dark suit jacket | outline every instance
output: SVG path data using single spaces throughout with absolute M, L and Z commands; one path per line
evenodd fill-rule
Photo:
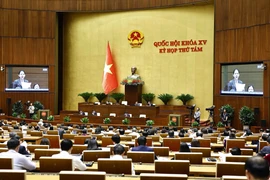
M 25 146 L 21 146 L 20 145 L 19 150 L 18 152 L 23 155 L 32 155 L 26 150 Z
M 151 148 L 147 146 L 139 145 L 141 146 L 134 147 L 133 146 L 132 151 L 147 151 L 151 152 L 155 151 Z

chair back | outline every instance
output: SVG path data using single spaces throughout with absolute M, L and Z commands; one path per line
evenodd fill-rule
M 107 147 L 109 145 L 113 145 L 113 142 L 111 138 L 113 137 L 109 136 L 103 136 L 102 139 L 102 145 L 100 146 L 105 147 Z
M 186 174 L 165 174 L 149 173 L 141 173 L 140 176 L 140 180 L 165 180 L 163 179 L 170 180 L 186 180 L 188 179 L 188 175 Z
M 182 142 L 190 143 L 192 140 L 192 138 L 190 137 L 181 137 L 180 140 Z
M 189 174 L 189 170 L 190 164 L 189 160 L 155 160 L 154 164 L 155 166 L 155 173 L 160 173 L 177 174 Z
M 172 151 L 179 151 L 180 147 L 180 142 L 181 142 L 179 138 L 164 138 L 163 141 L 163 146 L 166 147 L 170 147 L 168 148 Z
M 43 132 L 41 131 L 30 131 L 30 135 L 33 136 L 43 136 Z
M 149 163 L 154 163 L 154 162 L 155 157 L 154 152 L 137 151 L 136 151 L 128 151 L 127 154 L 127 158 L 133 159 L 132 160 L 132 162 L 136 162 Z
M 103 134 L 92 134 L 91 136 L 96 138 L 96 140 L 102 140 Z
M 0 144 L 0 148 L 7 148 L 7 144 L 1 143 Z
M 63 139 L 74 139 L 75 136 L 77 136 L 77 134 L 72 134 L 64 133 L 63 135 Z
M 13 159 L 10 157 L 0 157 L 0 169 L 13 169 Z
M 227 139 L 226 142 L 226 147 L 225 152 L 228 153 L 230 148 L 237 147 L 241 148 L 245 148 L 245 140 L 239 139 Z
M 247 159 L 253 156 L 238 155 L 234 155 L 232 156 L 226 156 L 225 159 L 226 157 L 226 162 L 246 162 Z
M 253 135 L 249 136 L 246 136 L 245 140 L 246 138 L 246 141 L 250 141 L 259 140 L 260 137 L 258 136 Z
M 121 135 L 120 137 L 120 141 L 132 141 L 132 136 Z
M 200 143 L 200 147 L 211 147 L 210 144 L 211 144 L 211 140 L 209 139 L 198 139 Z
M 0 173 L 0 175 L 1 179 L 6 180 L 26 180 L 26 170 L 6 170 L 8 169 L 2 170 L 1 168 Z
M 72 149 L 71 154 L 83 154 L 81 153 L 85 150 L 87 150 L 87 145 L 75 144 L 74 144 Z
M 226 175 L 222 176 L 222 179 L 220 180 L 245 180 L 248 178 L 245 176 L 233 176 Z
M 169 147 L 150 147 L 153 149 L 156 156 L 169 156 Z
M 254 152 L 253 149 L 242 148 L 240 149 L 241 151 L 241 155 L 243 155 L 252 156 Z M 232 148 L 230 148 L 229 151 L 230 152 Z
M 59 180 L 75 180 L 73 179 L 87 180 L 91 179 L 98 180 L 105 180 L 106 178 L 106 172 L 90 171 L 92 172 L 82 171 L 84 172 L 78 171 L 61 171 L 59 174 Z
M 59 149 L 36 149 L 34 150 L 35 154 L 35 160 L 39 160 L 41 156 L 52 156 L 52 155 L 60 153 L 61 150 Z
M 84 144 L 85 140 L 87 139 L 91 139 L 91 136 L 87 135 L 86 136 L 78 135 L 79 136 L 74 136 L 74 144 Z
M 57 130 L 48 130 L 47 133 L 49 135 L 59 135 L 59 131 Z
M 168 133 L 161 133 L 159 134 L 162 138 L 166 138 L 168 135 Z
M 9 151 L 8 150 L 8 148 L 0 148 L 0 153 L 5 152 Z
M 160 140 L 160 136 L 158 135 L 153 135 L 151 136 L 152 138 L 152 142 L 159 142 Z
M 267 142 L 268 141 L 259 141 L 259 147 L 258 152 L 260 152 L 263 147 L 268 145 Z
M 114 147 L 116 145 L 108 145 L 107 147 L 111 148 L 110 149 L 110 154 L 113 155 Z M 129 146 L 122 146 L 125 148 L 125 152 L 124 155 L 127 155 L 127 153 L 129 150 Z
M 98 159 L 99 158 L 110 158 L 110 150 L 87 150 L 83 151 L 83 160 L 86 161 L 95 161 L 95 163 Z
M 41 145 L 33 144 L 29 144 L 28 146 L 27 144 L 27 149 L 31 152 L 29 153 L 34 153 L 35 151 L 35 149 L 49 149 L 49 145 Z
M 244 155 L 253 156 L 254 151 L 252 150 L 254 149 L 251 149 L 241 148 L 241 155 Z
M 204 158 L 205 157 L 211 157 L 211 148 L 209 147 L 190 147 L 191 152 L 201 152 Z
M 245 166 L 244 168 L 245 163 L 241 162 L 217 162 L 216 167 L 216 177 L 222 177 L 224 175 L 231 175 L 244 176 L 245 174 Z
M 100 158 L 97 160 L 98 164 L 98 171 L 105 171 L 106 173 L 115 174 L 132 174 L 132 160 L 130 159 L 125 159 L 117 160 L 106 158 Z
M 49 139 L 50 143 L 50 148 L 60 148 L 60 139 L 59 135 L 45 135 L 44 133 L 43 138 L 45 138 Z
M 209 136 L 203 138 L 206 139 L 210 139 L 210 143 L 217 143 L 217 137 Z
M 58 172 L 58 173 L 63 170 L 70 171 L 74 170 L 73 165 L 72 158 L 63 158 L 45 157 L 40 157 L 39 161 L 40 165 L 40 172 Z
M 177 160 L 189 160 L 190 162 L 190 164 L 202 164 L 202 159 L 203 157 L 202 152 L 178 152 L 174 154 L 176 155 L 175 156 L 174 159 Z

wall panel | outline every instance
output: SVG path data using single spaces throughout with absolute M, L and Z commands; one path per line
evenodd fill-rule
M 43 92 L 45 93 L 1 93 L 1 106 L 3 110 L 7 115 L 8 112 L 10 116 L 11 114 L 12 105 L 16 102 L 20 100 L 24 103 L 28 101 L 34 102 L 35 101 L 39 101 L 43 104 L 45 109 L 51 109 L 49 110 L 53 111 L 53 109 L 49 107 L 52 105 L 51 99 L 55 98 L 54 97 L 54 94 Z M 6 100 L 7 98 L 11 98 L 11 101 L 10 108 L 7 104 Z
M 270 23 L 270 13 L 269 15 L 270 7 L 270 1 L 268 0 L 236 0 L 238 1 L 232 0 L 228 0 L 224 1 L 218 0 L 216 2 L 216 22 L 215 26 L 217 31 L 228 29 L 232 29 L 246 27 L 255 26 L 261 24 L 266 24 Z
M 268 25 L 257 26 L 252 29 L 253 31 L 253 41 L 251 55 L 251 59 L 258 60 L 270 60 L 270 24 L 266 24 Z
M 0 35 L 1 36 L 30 37 L 49 38 L 53 38 L 55 33 L 55 21 L 56 13 L 47 11 L 34 11 L 12 10 L 2 10 L 2 16 L 3 20 L 2 23 L 4 24 L 3 29 L 3 30 Z
M 115 11 L 124 10 L 143 9 L 154 8 L 180 6 L 190 5 L 203 4 L 209 4 L 209 3 L 213 4 L 213 0 L 157 0 L 153 1 L 137 0 L 75 0 L 23 0 L 25 1 L 17 0 L 3 0 L 3 8 L 9 8 L 30 10 L 39 10 L 62 11 Z
M 264 95 L 259 97 L 249 96 L 232 96 L 220 95 L 220 86 L 221 74 L 220 63 L 239 63 L 262 62 L 269 67 L 270 63 L 269 37 L 270 35 L 270 17 L 269 13 L 270 7 L 270 0 L 236 0 L 238 1 L 230 0 L 226 1 L 220 0 L 216 0 L 215 7 L 215 61 L 215 66 L 214 95 L 214 104 L 219 108 L 225 104 L 231 104 L 235 109 L 235 119 L 237 119 L 232 125 L 240 130 L 242 126 L 238 118 L 240 108 L 245 105 L 253 108 L 257 107 L 260 108 L 260 119 L 267 119 L 267 125 L 270 125 L 269 116 L 269 106 L 270 72 L 268 67 L 264 72 Z M 215 120 L 217 122 L 221 119 L 217 116 Z M 215 113 L 219 114 L 218 110 L 215 110 Z M 256 125 L 260 125 L 260 121 L 258 121 Z
M 46 39 L 24 38 L 3 38 L 3 57 L 5 62 L 3 63 L 8 64 L 13 64 L 30 65 L 28 64 L 37 65 L 45 65 L 54 64 L 55 58 L 54 60 L 55 52 L 55 40 L 53 39 Z

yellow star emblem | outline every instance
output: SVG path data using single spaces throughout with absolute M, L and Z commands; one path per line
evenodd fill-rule
M 109 73 L 112 74 L 111 70 L 109 69 L 111 68 L 113 64 L 108 64 L 110 65 L 105 64 L 104 71 L 105 73 Z

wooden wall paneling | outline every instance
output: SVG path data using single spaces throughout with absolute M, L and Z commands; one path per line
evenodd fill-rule
M 20 36 L 22 35 L 23 25 L 23 17 L 21 13 L 23 11 L 17 10 L 4 10 L 6 9 L 2 10 L 3 15 L 2 16 L 1 21 L 3 21 L 3 30 L 0 36 Z
M 213 4 L 214 0 L 177 0 L 179 1 L 171 0 L 158 0 L 154 1 L 136 0 L 75 0 L 23 0 L 25 1 L 17 0 L 3 0 L 3 8 L 10 8 L 21 9 L 30 10 L 28 9 L 35 10 L 39 10 L 62 11 L 112 11 L 127 10 L 138 9 L 159 8 L 164 7 L 183 6 L 187 5 L 206 4 Z
M 2 109 L 7 115 L 8 111 L 10 116 L 12 112 L 12 105 L 16 102 L 20 100 L 24 103 L 28 101 L 28 100 L 32 102 L 36 101 L 40 101 L 44 106 L 46 110 L 46 108 L 50 109 L 50 94 L 45 92 L 39 93 L 33 92 L 29 92 L 19 93 L 14 92 L 10 93 L 3 93 L 2 98 L 1 96 L 1 101 L 3 105 Z M 7 105 L 6 98 L 11 98 L 11 103 L 9 108 Z M 25 112 L 28 112 L 26 109 Z
M 236 56 L 232 57 L 233 62 L 234 61 L 241 62 L 246 62 L 251 60 L 252 42 L 252 32 L 250 28 L 246 28 L 242 29 L 237 29 L 236 32 L 236 38 L 234 39 L 235 43 L 235 51 L 234 55 Z
M 228 49 L 230 46 L 228 44 L 228 31 L 218 31 L 220 32 L 215 32 L 215 54 L 214 52 L 215 57 L 215 61 L 216 63 L 223 62 L 227 62 L 228 60 Z
M 239 28 L 248 27 L 260 24 L 266 24 L 270 22 L 270 17 L 269 13 L 270 9 L 270 1 L 268 0 L 262 0 L 258 1 L 250 0 L 236 0 L 238 1 L 232 0 L 223 1 L 221 0 L 216 0 L 215 4 L 216 16 L 216 21 L 215 26 L 217 31 L 228 29 L 234 29 Z
M 56 13 L 55 12 L 43 11 L 35 11 L 13 10 L 3 10 L 3 22 L 5 26 L 3 31 L 0 35 L 4 36 L 27 37 L 52 38 L 54 38 L 55 32 Z
M 218 96 L 220 95 L 221 85 L 221 64 L 217 63 L 215 64 L 214 65 L 214 80 L 213 84 L 214 82 L 213 88 L 214 86 L 214 96 Z
M 253 32 L 253 45 L 252 50 L 251 59 L 260 61 L 265 60 L 270 60 L 270 49 L 269 51 L 270 43 L 270 24 L 265 25 L 257 26 L 256 26 L 252 28 Z
M 264 97 L 268 99 L 269 97 L 270 99 L 270 77 L 269 79 L 270 75 L 270 58 L 268 61 L 264 61 L 264 63 L 267 67 L 266 71 L 265 69 L 264 72 L 263 79 L 264 79 L 263 83 Z
M 10 64 L 33 65 L 41 65 L 54 64 L 55 58 L 54 60 L 55 52 L 55 40 L 53 39 L 46 39 L 26 38 L 3 38 L 3 44 L 5 44 L 5 46 L 3 46 L 3 57 L 5 60 L 6 64 Z

